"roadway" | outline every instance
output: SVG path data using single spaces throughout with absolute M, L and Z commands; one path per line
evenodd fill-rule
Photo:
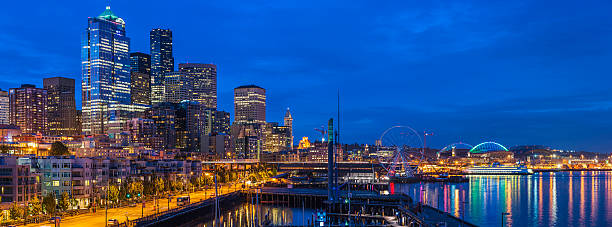
M 142 202 L 134 204 L 137 206 L 131 206 L 108 209 L 108 219 L 116 219 L 120 224 L 128 220 L 133 220 L 139 218 L 144 214 L 145 217 L 156 213 L 155 206 L 155 201 L 147 201 L 144 208 L 142 208 Z M 99 226 L 106 226 L 105 209 L 97 208 L 95 213 L 90 213 L 69 217 L 65 217 L 61 222 L 59 226 L 82 226 L 86 227 Z M 176 198 L 181 196 L 185 196 L 189 195 L 192 203 L 214 197 L 215 187 L 209 189 L 190 193 L 175 194 L 169 204 L 167 197 L 157 200 L 159 203 L 159 211 L 164 211 L 175 208 L 177 207 Z M 242 185 L 226 185 L 219 188 L 219 194 L 227 194 L 241 189 Z M 42 223 L 25 225 L 27 226 L 38 227 L 46 226 L 51 227 L 55 225 L 47 221 Z

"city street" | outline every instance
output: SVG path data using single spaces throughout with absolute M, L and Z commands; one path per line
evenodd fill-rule
M 142 208 L 142 203 L 139 203 L 134 206 L 108 209 L 108 219 L 117 219 L 119 223 L 125 222 L 127 220 L 133 220 L 141 217 L 142 213 L 145 216 L 151 215 L 155 213 L 154 201 L 149 201 L 145 203 L 145 209 Z M 61 222 L 60 226 L 85 226 L 89 227 L 96 226 L 105 226 L 105 209 L 98 208 L 95 213 L 91 213 L 69 217 L 67 217 Z M 192 204 L 208 198 L 214 197 L 215 188 L 213 187 L 206 190 L 198 191 L 194 193 L 189 193 Z M 163 212 L 169 209 L 168 204 L 170 205 L 170 209 L 177 208 L 176 198 L 189 195 L 186 193 L 177 195 L 173 196 L 169 204 L 167 197 L 159 200 L 159 210 Z M 219 187 L 219 194 L 226 194 L 241 189 L 241 185 L 223 186 Z M 34 227 L 43 226 L 55 226 L 48 221 L 43 223 L 25 225 Z

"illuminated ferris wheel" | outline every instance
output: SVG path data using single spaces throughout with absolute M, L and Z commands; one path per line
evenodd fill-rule
M 424 161 L 423 148 L 423 142 L 419 134 L 412 128 L 405 126 L 394 126 L 384 131 L 380 137 L 378 149 L 379 162 L 384 169 L 387 177 L 413 177 L 418 171 L 418 166 Z

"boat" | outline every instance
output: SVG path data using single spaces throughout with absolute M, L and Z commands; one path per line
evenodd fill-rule
M 494 163 L 489 166 L 476 166 L 466 169 L 464 173 L 468 175 L 529 175 L 533 174 L 533 170 L 528 168 L 523 165 L 515 166 L 505 166 L 498 163 Z

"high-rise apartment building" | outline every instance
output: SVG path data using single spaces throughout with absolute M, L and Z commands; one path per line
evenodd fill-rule
M 9 96 L 7 91 L 2 91 L 0 88 L 0 124 L 9 124 Z
M 153 120 L 154 125 L 154 134 L 151 139 L 151 145 L 153 149 L 158 150 L 172 149 L 175 148 L 176 142 L 176 116 L 177 108 L 175 104 L 163 102 L 157 104 L 145 111 L 145 115 L 147 119 Z
M 75 95 L 75 80 L 70 78 L 60 77 L 54 77 L 50 78 L 44 78 L 43 83 L 44 87 L 47 91 L 47 111 L 48 135 L 56 135 L 71 136 L 80 134 L 77 118 Z
M 206 107 L 206 108 L 215 109 L 217 108 L 217 68 L 215 64 L 211 64 L 187 63 L 179 64 L 179 71 L 185 73 L 189 73 L 191 77 L 192 81 L 192 92 L 190 100 L 198 102 Z
M 144 105 L 148 106 L 151 105 L 151 76 L 150 78 L 151 70 L 151 58 L 149 54 L 142 53 L 138 52 L 130 53 L 131 91 L 131 104 Z
M 239 124 L 244 124 L 257 123 L 262 124 L 266 122 L 266 98 L 265 89 L 255 85 L 244 85 L 246 86 L 241 86 L 234 89 L 234 123 Z
M 88 18 L 88 26 L 84 33 L 82 41 L 82 103 L 83 119 L 82 131 L 88 135 L 106 133 L 111 125 L 128 119 L 131 108 L 131 102 L 130 89 L 131 83 L 129 49 L 130 40 L 126 35 L 125 22 L 117 16 L 108 8 L 98 17 Z
M 229 135 L 230 133 L 230 123 L 231 121 L 229 112 L 221 111 L 215 111 L 215 114 L 213 124 L 213 134 L 220 134 Z
M 38 133 L 45 134 L 47 131 L 47 91 L 41 88 L 37 88 L 33 85 L 28 84 L 24 84 L 19 88 L 11 88 L 9 91 L 9 108 L 10 112 L 9 116 L 10 123 L 20 127 L 22 133 Z
M 150 42 L 151 64 L 151 100 L 153 104 L 163 102 L 164 98 L 164 78 L 165 74 L 174 71 L 174 62 L 172 46 L 173 46 L 172 39 L 172 30 L 157 28 L 150 31 Z

